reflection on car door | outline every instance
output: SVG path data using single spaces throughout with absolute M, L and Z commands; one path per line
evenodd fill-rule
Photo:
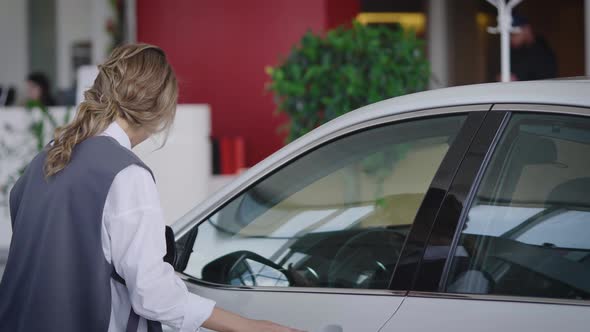
M 487 124 L 487 130 L 481 131 L 474 141 L 482 141 L 481 146 L 472 146 L 469 153 L 479 160 L 468 168 L 462 168 L 462 174 L 448 193 L 460 198 L 453 204 L 446 204 L 446 208 L 456 212 L 447 214 L 451 219 L 438 219 L 428 246 L 444 245 L 450 249 L 443 268 L 429 275 L 427 267 L 438 263 L 425 258 L 416 286 L 394 316 L 381 331 L 422 331 L 443 330 L 466 331 L 587 331 L 590 321 L 590 118 L 583 116 L 544 113 L 561 111 L 588 115 L 587 110 L 535 105 L 529 110 L 521 104 L 518 109 L 525 112 L 491 112 L 505 117 L 498 125 Z M 454 241 L 442 235 L 455 234 Z M 494 139 L 496 128 L 502 133 Z M 470 182 L 476 185 L 464 186 Z

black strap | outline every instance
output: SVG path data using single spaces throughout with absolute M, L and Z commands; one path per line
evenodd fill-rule
M 113 266 L 111 275 L 112 279 L 113 279 L 118 282 L 126 286 L 126 282 L 125 281 L 116 271 Z
M 126 332 L 136 332 L 138 329 L 139 322 L 140 316 L 136 314 L 132 309 L 130 313 L 127 325 Z M 163 332 L 162 328 L 161 323 L 155 321 L 147 320 L 147 331 L 150 332 Z
M 137 332 L 140 318 L 140 316 L 134 312 L 133 308 L 131 308 L 129 316 L 127 325 L 126 332 Z M 160 322 L 155 321 L 147 320 L 147 328 L 148 332 L 162 332 L 162 327 Z M 112 279 L 126 286 L 126 282 L 116 271 L 113 266 L 111 275 Z
M 126 332 L 137 332 L 138 328 L 139 322 L 140 317 L 131 309 L 129 316 L 127 325 Z
M 148 320 L 147 323 L 147 328 L 148 332 L 161 332 L 163 331 L 161 323 L 159 322 Z

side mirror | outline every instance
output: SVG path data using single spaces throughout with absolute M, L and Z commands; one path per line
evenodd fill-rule
M 239 286 L 262 286 L 287 287 L 294 284 L 289 272 L 277 264 L 259 255 L 249 251 L 237 251 L 221 257 L 211 262 L 203 267 L 202 274 L 203 280 L 221 284 Z
M 170 226 L 166 226 L 165 228 L 166 250 L 166 254 L 163 258 L 164 261 L 172 265 L 173 266 L 175 266 L 176 258 L 176 248 L 174 232 Z
M 191 254 L 193 250 L 194 243 L 198 234 L 198 227 L 194 227 L 193 229 L 183 236 L 178 239 L 175 244 L 176 257 L 174 267 L 176 271 L 183 272 L 186 268 Z

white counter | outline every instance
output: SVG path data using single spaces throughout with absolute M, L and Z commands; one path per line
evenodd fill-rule
M 158 149 L 159 145 L 155 140 L 151 139 L 136 147 L 136 152 L 154 172 L 165 214 L 166 220 L 169 224 L 181 216 L 207 196 L 211 169 L 211 158 L 209 137 L 210 133 L 210 111 L 208 105 L 178 105 L 176 118 L 166 144 L 162 149 Z M 18 174 L 18 170 L 25 165 L 36 153 L 36 143 L 28 129 L 33 120 L 42 118 L 39 111 L 28 112 L 22 108 L 0 108 L 0 186 L 14 183 L 8 178 Z M 8 247 L 11 235 L 6 196 L 0 193 L 0 251 Z M 63 121 L 66 109 L 57 107 L 49 110 L 59 122 Z M 47 133 L 46 141 L 50 139 L 50 133 Z M 46 122 L 47 127 L 51 126 Z

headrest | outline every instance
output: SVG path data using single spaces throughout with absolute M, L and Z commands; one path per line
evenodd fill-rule
M 516 144 L 514 154 L 518 160 L 524 165 L 531 164 L 540 164 L 555 163 L 557 160 L 557 149 L 553 140 L 535 135 L 525 134 L 520 136 Z
M 555 187 L 548 196 L 545 205 L 560 205 L 575 206 L 590 207 L 590 177 L 584 177 L 582 178 L 578 178 L 567 181 Z

